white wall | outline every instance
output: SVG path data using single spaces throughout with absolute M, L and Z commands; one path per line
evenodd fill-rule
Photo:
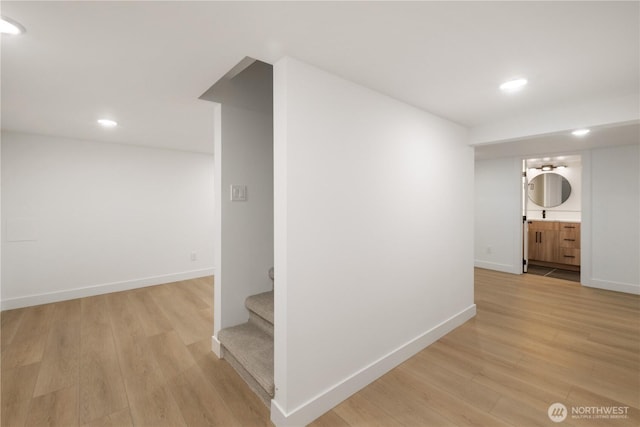
M 2 309 L 48 302 L 213 274 L 213 155 L 84 141 L 38 135 L 2 132 Z M 197 260 L 191 261 L 191 251 L 196 251 Z
M 475 266 L 500 271 L 518 274 L 522 274 L 522 160 L 518 158 L 504 158 L 502 159 L 480 160 L 475 162 Z
M 467 145 L 467 132 L 462 127 L 292 59 L 287 57 L 274 64 L 275 255 L 275 373 L 276 395 L 272 403 L 272 419 L 278 425 L 304 425 L 475 314 L 473 285 L 473 149 Z
M 590 176 L 591 195 L 589 200 L 590 212 L 588 220 L 591 224 L 590 247 L 585 248 L 583 239 L 583 251 L 590 251 L 591 267 L 583 283 L 588 286 L 640 294 L 640 145 L 630 145 L 604 149 L 595 149 L 591 151 Z
M 638 145 L 620 146 L 587 150 L 580 153 L 582 158 L 582 179 L 581 274 L 581 283 L 586 286 L 631 293 L 640 294 L 640 200 L 640 154 Z M 482 252 L 490 243 L 490 237 L 496 236 L 502 247 L 507 248 L 512 241 L 513 253 L 521 254 L 521 250 L 517 245 L 521 244 L 521 224 L 490 215 L 491 209 L 486 209 L 484 203 L 493 200 L 492 205 L 503 206 L 504 211 L 496 215 L 506 215 L 520 200 L 521 195 L 514 190 L 520 181 L 519 177 L 514 176 L 514 164 L 521 162 L 520 158 L 485 160 L 476 162 L 476 222 L 475 226 L 476 242 L 476 266 L 509 272 L 509 267 L 490 264 L 490 258 Z M 501 259 L 508 260 L 510 255 L 501 252 Z M 508 187 L 511 191 L 504 191 L 503 187 Z M 512 176 L 509 183 L 504 182 Z M 513 261 L 514 269 L 517 263 Z
M 526 198 L 527 202 L 527 217 L 530 219 L 542 219 L 542 210 L 546 210 L 546 220 L 559 220 L 581 222 L 582 200 L 582 169 L 581 162 L 573 162 L 567 164 L 567 168 L 563 169 L 556 169 L 552 172 L 566 178 L 571 186 L 571 193 L 568 199 L 560 205 L 555 207 L 544 208 L 536 204 L 528 197 Z M 546 172 L 539 170 L 533 170 L 529 169 L 527 172 L 529 182 L 539 175 Z

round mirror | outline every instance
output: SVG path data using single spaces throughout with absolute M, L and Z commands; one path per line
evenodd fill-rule
M 536 176 L 529 182 L 528 189 L 528 196 L 531 201 L 540 206 L 547 208 L 555 207 L 560 205 L 568 199 L 571 193 L 571 186 L 568 180 L 564 177 L 555 173 L 545 173 Z

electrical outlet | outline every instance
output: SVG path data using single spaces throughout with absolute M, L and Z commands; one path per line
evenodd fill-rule
M 491 246 L 487 246 L 486 248 L 486 252 L 487 254 L 491 254 L 492 252 L 492 248 Z
M 191 262 L 192 261 L 196 261 L 197 259 L 197 252 L 193 251 L 192 251 L 190 255 Z

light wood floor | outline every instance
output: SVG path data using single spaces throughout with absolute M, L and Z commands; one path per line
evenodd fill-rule
M 245 385 L 229 365 L 210 352 L 213 323 L 213 279 L 209 277 L 165 285 L 2 312 L 2 427 L 47 425 L 70 426 L 209 426 L 270 425 L 268 409 Z
M 311 426 L 436 426 L 459 425 L 496 426 L 574 425 L 579 426 L 640 426 L 640 297 L 586 288 L 576 283 L 531 275 L 516 276 L 476 269 L 476 317 L 319 418 Z M 2 426 L 45 425 L 251 426 L 270 425 L 268 411 L 227 364 L 209 352 L 212 320 L 212 278 L 206 278 L 109 295 L 2 312 Z M 548 406 L 557 401 L 568 406 L 629 406 L 628 418 L 611 420 L 566 419 L 562 424 L 551 423 L 547 415 Z

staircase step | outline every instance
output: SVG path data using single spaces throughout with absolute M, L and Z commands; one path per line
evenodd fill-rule
M 246 297 L 245 306 L 249 311 L 254 313 L 272 325 L 274 324 L 274 292 L 272 291 Z
M 263 400 L 269 406 L 269 401 L 275 395 L 274 376 L 274 349 L 273 338 L 251 322 L 224 329 L 219 332 L 218 337 L 223 347 L 223 356 L 236 370 Z
M 252 323 L 263 331 L 273 339 L 274 333 L 274 325 L 256 314 L 252 311 L 250 311 L 249 316 L 249 323 Z

